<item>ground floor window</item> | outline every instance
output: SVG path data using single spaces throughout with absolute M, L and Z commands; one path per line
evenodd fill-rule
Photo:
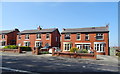
M 24 46 L 30 46 L 30 42 L 29 41 L 25 41 L 24 44 Z
M 37 47 L 42 46 L 42 42 L 38 41 L 35 42 L 35 47 Z
M 70 51 L 70 50 L 72 46 L 72 44 L 70 43 L 64 43 L 64 51 Z
M 95 43 L 94 45 L 94 49 L 98 52 L 104 52 L 105 43 Z
M 1 46 L 5 46 L 6 44 L 5 40 L 4 42 L 3 40 L 1 43 Z
M 76 44 L 76 47 L 79 49 L 83 49 L 90 50 L 90 44 Z

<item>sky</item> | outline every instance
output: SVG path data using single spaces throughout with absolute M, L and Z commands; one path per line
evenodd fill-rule
M 95 27 L 106 26 L 106 24 L 109 24 L 110 36 L 110 46 L 117 46 L 118 44 L 118 3 L 116 2 L 2 2 L 0 4 L 2 7 L 0 6 L 0 10 L 2 10 L 2 12 L 0 12 L 1 15 L 2 13 L 2 18 L 0 18 L 2 23 L 0 23 L 0 28 L 2 25 L 2 30 L 8 30 L 12 29 L 17 28 L 21 31 L 29 29 L 37 29 L 38 26 L 40 26 L 43 28 L 59 28 L 60 33 L 61 32 L 63 28 L 78 28 L 91 27 Z M 1 27 L 0 29 L 1 31 Z

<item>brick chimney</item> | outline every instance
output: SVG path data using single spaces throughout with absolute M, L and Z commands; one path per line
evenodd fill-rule
M 39 25 L 37 29 L 37 30 L 41 30 L 42 29 Z
M 109 29 L 109 24 L 108 25 L 107 23 L 106 28 Z
M 65 31 L 65 28 L 63 28 L 63 31 Z

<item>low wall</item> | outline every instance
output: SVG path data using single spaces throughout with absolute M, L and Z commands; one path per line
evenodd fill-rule
M 0 49 L 0 51 L 5 52 L 10 52 L 17 53 L 21 53 L 21 52 L 20 48 L 16 49 Z
M 96 51 L 93 53 L 76 53 L 66 52 L 68 53 L 64 52 L 54 52 L 54 49 L 52 55 L 53 56 L 59 56 L 72 58 L 78 58 L 91 59 L 96 59 Z

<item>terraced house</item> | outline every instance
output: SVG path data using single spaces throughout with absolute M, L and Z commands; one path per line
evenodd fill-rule
M 4 30 L 0 31 L 0 47 L 3 47 L 7 45 L 16 45 L 17 32 L 18 34 L 19 30 L 17 29 L 13 29 L 15 30 Z
M 62 32 L 61 33 L 61 48 L 63 52 L 70 51 L 70 48 L 73 47 L 77 47 L 79 49 L 86 49 L 92 51 L 92 50 L 96 50 L 97 52 L 97 54 L 102 55 L 108 55 L 109 53 L 109 32 L 108 28 L 109 26 L 107 25 L 103 27 L 97 27 L 81 28 L 65 29 L 64 28 Z
M 55 47 L 59 47 L 60 45 L 60 34 L 58 28 L 44 29 L 43 29 L 39 26 L 37 29 L 33 30 L 28 30 L 20 31 L 22 32 L 18 33 L 17 38 L 17 45 L 22 46 L 37 47 L 42 46 L 43 47 L 48 46 Z

